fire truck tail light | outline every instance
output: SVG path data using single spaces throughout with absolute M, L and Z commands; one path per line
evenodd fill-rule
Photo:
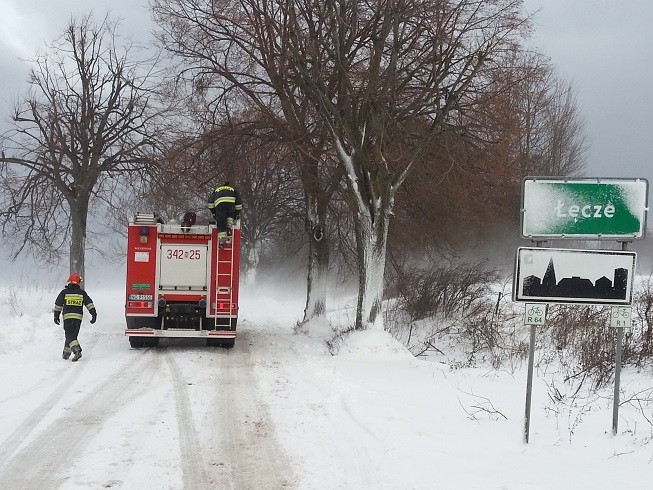
M 152 308 L 152 302 L 146 301 L 128 301 L 128 305 L 127 303 L 128 308 Z

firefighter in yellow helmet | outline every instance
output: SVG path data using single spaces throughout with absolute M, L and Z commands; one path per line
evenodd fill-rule
M 225 182 L 215 189 L 209 197 L 208 202 L 208 207 L 213 214 L 217 226 L 220 245 L 223 246 L 227 241 L 229 233 L 229 229 L 232 228 L 239 215 L 242 210 L 242 204 L 239 194 L 236 189 L 227 182 Z
M 80 287 L 81 277 L 78 273 L 74 273 L 69 276 L 67 285 L 58 295 L 55 301 L 54 314 L 54 323 L 60 325 L 60 316 L 63 312 L 65 342 L 62 357 L 67 360 L 73 353 L 72 361 L 78 361 L 82 355 L 82 349 L 77 339 L 81 325 L 83 316 L 83 307 L 85 306 L 91 315 L 90 323 L 95 323 L 97 317 L 97 313 L 92 300 L 84 290 Z

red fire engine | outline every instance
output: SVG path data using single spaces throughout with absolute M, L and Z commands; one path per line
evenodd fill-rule
M 139 214 L 129 221 L 128 234 L 126 296 L 125 311 L 127 327 L 125 333 L 132 347 L 157 346 L 161 338 L 205 338 L 210 346 L 234 347 L 238 310 L 240 246 L 240 221 L 235 222 L 229 242 L 220 247 L 217 234 L 217 228 L 213 225 L 197 225 L 161 224 L 154 214 Z

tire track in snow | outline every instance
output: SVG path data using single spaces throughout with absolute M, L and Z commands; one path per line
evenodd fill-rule
M 301 399 L 305 400 L 300 406 L 288 405 L 284 408 L 302 420 L 302 429 L 313 435 L 310 450 L 307 454 L 295 454 L 294 458 L 308 457 L 322 462 L 323 469 L 312 471 L 304 475 L 302 482 L 310 488 L 320 488 L 324 485 L 329 488 L 374 488 L 370 475 L 371 454 L 365 449 L 366 444 L 383 444 L 355 413 L 348 402 L 350 391 L 346 389 L 343 396 L 343 386 L 345 382 L 329 364 L 320 362 L 313 368 L 299 359 L 317 347 L 314 341 L 306 341 L 307 345 L 303 346 L 303 339 L 285 331 L 273 331 L 259 331 L 254 356 L 267 365 L 263 378 L 267 380 L 272 396 L 283 396 L 287 389 L 294 393 L 288 400 Z M 361 429 L 366 436 L 366 442 L 362 444 L 357 440 L 351 440 L 351 434 L 361 434 Z M 283 382 L 282 391 L 278 391 L 275 384 L 278 380 Z M 336 473 L 330 473 L 328 469 L 338 468 Z M 348 388 L 358 390 L 358 386 Z M 287 348 L 295 344 L 294 348 Z
M 81 457 L 87 445 L 102 428 L 104 422 L 139 395 L 148 391 L 155 385 L 151 382 L 136 383 L 136 379 L 157 376 L 161 356 L 145 351 L 135 361 L 131 358 L 115 371 L 116 375 L 99 384 L 61 417 L 54 420 L 28 444 L 17 452 L 0 467 L 0 480 L 5 488 L 57 488 L 64 483 L 67 477 L 64 473 Z M 53 409 L 55 404 L 65 393 L 63 389 L 61 394 L 51 397 L 29 416 L 30 424 L 25 423 L 26 428 L 34 430 L 38 424 L 33 422 L 45 416 Z M 21 436 L 19 428 L 10 438 L 12 442 Z
M 176 416 L 179 430 L 180 456 L 184 488 L 193 489 L 211 488 L 208 485 L 209 480 L 197 432 L 193 420 L 186 382 L 174 358 L 170 355 L 166 355 L 166 361 L 171 372 L 176 409 Z
M 68 369 L 68 373 L 57 383 L 52 392 L 12 433 L 0 446 L 0 473 L 7 462 L 11 456 L 29 437 L 49 411 L 61 400 L 68 391 L 74 379 L 78 378 L 88 365 L 88 362 L 75 366 L 74 370 Z M 67 366 L 61 369 L 69 368 Z M 92 346 L 96 345 L 93 342 Z
M 229 478 L 220 488 L 252 490 L 263 488 L 288 489 L 295 487 L 295 479 L 286 457 L 275 436 L 274 425 L 268 410 L 259 392 L 254 374 L 255 365 L 258 361 L 249 350 L 249 331 L 243 330 L 239 335 L 235 348 L 225 352 L 219 358 L 219 366 L 215 373 L 215 380 L 210 382 L 215 386 L 213 407 L 212 436 L 213 445 L 208 452 L 217 456 L 216 465 L 221 470 L 222 478 Z
M 233 389 L 238 389 L 234 381 L 233 366 L 234 360 L 228 356 L 234 351 L 238 357 L 245 354 L 243 347 L 245 345 L 239 334 L 239 340 L 233 350 L 223 352 L 219 359 L 219 366 L 212 384 L 216 387 L 213 393 L 213 408 L 211 426 L 213 430 L 211 434 L 211 444 L 209 453 L 216 455 L 215 467 L 220 473 L 219 483 L 222 488 L 233 490 L 244 488 L 242 472 L 239 463 L 240 457 L 235 451 L 238 431 L 236 417 L 236 409 L 233 398 Z

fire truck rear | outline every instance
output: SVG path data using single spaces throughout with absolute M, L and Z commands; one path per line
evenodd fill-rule
M 234 347 L 238 312 L 240 244 L 240 221 L 236 222 L 229 241 L 220 248 L 215 225 L 182 226 L 178 224 L 165 224 L 158 222 L 154 214 L 137 214 L 129 223 L 125 314 L 127 326 L 125 333 L 132 347 L 157 346 L 161 338 L 203 338 L 212 346 Z

